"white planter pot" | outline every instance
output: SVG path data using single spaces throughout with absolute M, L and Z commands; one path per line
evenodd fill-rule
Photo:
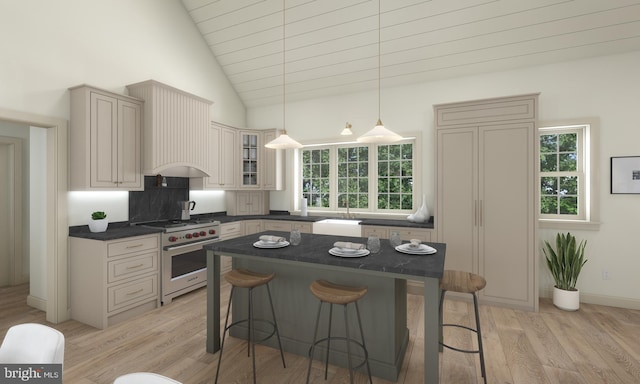
M 107 230 L 108 224 L 108 219 L 104 218 L 106 219 L 95 220 L 91 220 L 88 225 L 91 232 L 104 232 Z
M 575 311 L 579 309 L 579 290 L 571 291 L 563 290 L 558 288 L 554 286 L 553 293 L 553 304 L 557 307 L 563 310 L 570 311 Z

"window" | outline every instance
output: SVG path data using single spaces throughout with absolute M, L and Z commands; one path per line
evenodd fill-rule
M 550 126 L 539 129 L 540 151 L 539 167 L 540 209 L 540 219 L 562 221 L 591 221 L 592 205 L 591 164 L 590 153 L 590 124 L 580 124 L 578 125 Z
M 300 193 L 302 197 L 307 198 L 308 205 L 313 209 L 324 210 L 352 209 L 357 211 L 374 212 L 404 213 L 413 210 L 415 163 L 414 155 L 415 137 L 398 143 L 379 145 L 365 145 L 357 143 L 320 145 L 300 150 L 300 162 L 301 174 Z

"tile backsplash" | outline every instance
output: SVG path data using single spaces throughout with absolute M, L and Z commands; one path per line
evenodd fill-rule
M 134 223 L 162 220 L 180 220 L 181 216 L 181 209 L 178 202 L 189 200 L 189 178 L 177 177 L 165 177 L 166 181 L 166 187 L 162 186 L 162 178 L 155 176 L 145 176 L 144 183 L 144 191 L 133 191 L 129 192 L 129 222 Z

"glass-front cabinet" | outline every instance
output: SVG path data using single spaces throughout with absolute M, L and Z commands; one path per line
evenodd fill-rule
M 241 187 L 248 188 L 260 188 L 260 172 L 259 174 L 261 158 L 260 153 L 261 139 L 260 134 L 248 132 L 241 132 L 241 150 L 242 156 Z

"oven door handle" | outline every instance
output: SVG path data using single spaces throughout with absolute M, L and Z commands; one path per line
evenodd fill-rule
M 215 238 L 217 239 L 212 239 L 199 242 L 194 242 L 192 243 L 173 246 L 167 246 L 163 247 L 164 252 L 165 251 L 172 251 L 181 249 L 189 247 L 204 245 L 218 241 L 219 241 L 219 238 Z

